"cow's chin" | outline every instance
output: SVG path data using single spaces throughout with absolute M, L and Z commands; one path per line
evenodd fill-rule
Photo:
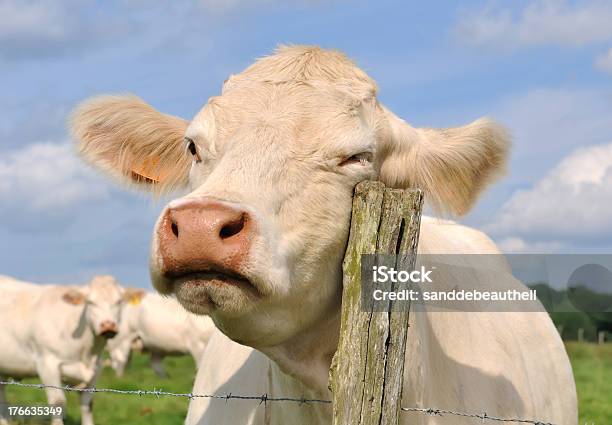
M 260 297 L 258 292 L 252 284 L 245 278 L 238 276 L 204 272 L 202 273 L 192 273 L 172 279 L 172 291 L 183 307 L 190 312 L 201 315 L 208 315 L 219 313 L 229 317 L 241 316 L 253 309 Z

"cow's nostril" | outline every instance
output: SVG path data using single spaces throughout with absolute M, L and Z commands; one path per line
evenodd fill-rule
M 179 232 L 178 225 L 174 222 L 172 222 L 171 225 L 171 230 L 173 234 L 177 237 L 179 236 Z
M 245 225 L 246 218 L 246 214 L 241 214 L 238 219 L 231 222 L 225 224 L 221 229 L 219 235 L 221 239 L 226 239 L 231 237 L 241 232 Z

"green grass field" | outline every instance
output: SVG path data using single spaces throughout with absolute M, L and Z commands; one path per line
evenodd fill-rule
M 115 425 L 119 424 L 140 425 L 178 425 L 183 424 L 189 402 L 188 398 L 144 396 L 131 396 L 100 393 L 94 395 L 94 419 L 97 425 Z M 100 388 L 113 388 L 126 390 L 155 389 L 178 393 L 190 393 L 195 376 L 195 364 L 190 356 L 170 357 L 164 358 L 164 366 L 169 378 L 158 378 L 148 364 L 148 356 L 134 353 L 130 367 L 121 378 L 117 377 L 112 369 L 104 368 L 103 372 L 96 385 Z M 37 389 L 11 386 L 7 388 L 7 398 L 9 403 L 24 405 L 39 404 L 45 404 L 45 392 Z M 80 418 L 78 394 L 69 393 L 65 425 L 80 425 Z M 32 379 L 23 382 L 40 382 Z
M 573 367 L 579 395 L 580 417 L 579 424 L 612 425 L 612 344 L 601 345 L 567 342 L 567 348 Z M 189 400 L 185 398 L 142 396 L 127 396 L 108 394 L 96 394 L 94 398 L 94 417 L 97 425 L 123 424 L 138 425 L 178 425 L 183 423 Z M 164 379 L 157 377 L 148 365 L 148 357 L 135 353 L 130 367 L 123 378 L 116 377 L 111 369 L 105 368 L 97 384 L 98 388 L 137 389 L 160 389 L 173 392 L 187 393 L 191 391 L 195 368 L 191 357 L 165 358 L 164 363 L 169 378 Z M 6 392 L 9 403 L 22 404 L 45 404 L 44 392 L 36 389 L 9 387 Z M 75 425 L 80 424 L 78 396 L 72 392 L 68 397 L 68 414 L 65 425 Z M 38 382 L 35 380 L 29 380 L 25 382 Z
M 612 344 L 599 345 L 586 343 L 568 342 L 566 346 L 573 368 L 579 399 L 580 425 L 605 425 L 612 424 Z

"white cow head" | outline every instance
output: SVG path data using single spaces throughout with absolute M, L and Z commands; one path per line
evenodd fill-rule
M 72 305 L 84 305 L 83 318 L 87 326 L 91 329 L 94 334 L 108 339 L 114 337 L 118 331 L 118 324 L 120 320 L 120 309 L 123 298 L 123 290 L 112 276 L 95 276 L 87 286 L 80 288 L 73 288 L 69 289 L 63 294 L 62 299 L 66 302 Z
M 481 191 L 504 167 L 508 142 L 504 130 L 485 118 L 462 127 L 438 130 L 413 128 L 377 102 L 375 82 L 339 52 L 301 46 L 283 48 L 226 80 L 221 95 L 212 98 L 190 122 L 161 113 L 137 98 L 126 96 L 96 97 L 84 103 L 73 114 L 72 129 L 84 159 L 124 181 L 158 193 L 187 188 L 190 193 L 168 204 L 158 220 L 153 237 L 150 268 L 154 285 L 162 294 L 174 293 L 186 309 L 196 313 L 211 315 L 218 327 L 232 339 L 257 348 L 268 347 L 298 338 L 302 332 L 324 322 L 339 311 L 341 284 L 341 263 L 348 235 L 353 189 L 360 180 L 379 179 L 389 186 L 423 188 L 430 203 L 439 210 L 462 214 L 468 211 Z

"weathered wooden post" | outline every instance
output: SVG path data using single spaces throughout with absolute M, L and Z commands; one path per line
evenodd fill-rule
M 584 330 L 583 328 L 579 328 L 578 331 L 578 341 L 580 342 L 584 342 Z
M 403 190 L 386 188 L 381 182 L 361 182 L 355 190 L 349 241 L 343 265 L 343 292 L 339 346 L 332 362 L 330 380 L 333 397 L 334 425 L 397 425 L 399 420 L 409 313 L 409 304 L 405 301 L 395 304 L 388 302 L 384 311 L 364 310 L 361 305 L 361 254 L 384 254 L 397 255 L 397 269 L 408 270 L 414 268 L 418 241 L 423 194 L 420 190 Z

